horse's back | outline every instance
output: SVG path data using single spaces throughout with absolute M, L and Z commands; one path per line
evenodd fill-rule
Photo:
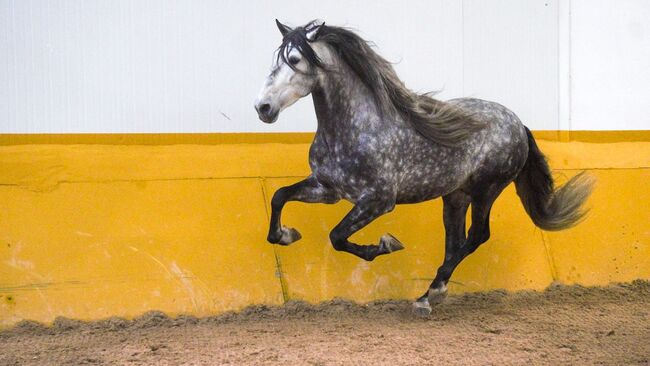
M 459 98 L 449 100 L 448 103 L 452 104 L 470 113 L 474 118 L 478 119 L 486 124 L 486 130 L 495 134 L 501 134 L 503 138 L 511 137 L 515 138 L 520 137 L 526 137 L 525 129 L 522 123 L 516 114 L 506 107 L 496 102 L 484 100 L 476 98 Z
M 497 177 L 505 182 L 509 182 L 515 178 L 525 163 L 528 153 L 528 144 L 526 130 L 523 124 L 514 112 L 499 103 L 473 98 L 460 98 L 451 100 L 449 102 L 469 112 L 476 118 L 485 123 L 485 128 L 468 139 L 468 144 L 480 147 L 471 160 L 474 166 L 473 181 L 479 181 L 483 179 L 493 179 Z

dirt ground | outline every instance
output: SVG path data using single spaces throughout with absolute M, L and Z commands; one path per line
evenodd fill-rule
M 280 308 L 252 307 L 239 313 L 199 319 L 184 316 L 173 319 L 157 312 L 151 312 L 131 321 L 115 318 L 89 323 L 59 318 L 50 328 L 31 322 L 22 322 L 14 328 L 0 333 L 0 365 L 68 365 L 91 364 L 158 365 L 284 364 L 294 365 L 386 364 L 390 365 L 457 364 L 469 365 L 510 364 L 604 364 L 609 365 L 650 364 L 650 281 L 637 281 L 601 288 L 554 286 L 543 292 L 492 292 L 453 296 L 437 307 L 429 318 L 419 318 L 413 315 L 410 303 L 405 301 L 384 301 L 363 305 L 337 300 L 317 305 L 291 302 Z

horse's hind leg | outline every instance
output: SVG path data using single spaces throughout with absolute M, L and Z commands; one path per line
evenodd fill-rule
M 395 201 L 376 197 L 367 197 L 358 201 L 354 207 L 332 231 L 329 236 L 332 244 L 337 251 L 345 251 L 355 255 L 367 261 L 371 261 L 379 255 L 386 254 L 403 249 L 403 245 L 394 237 L 390 234 L 386 234 L 381 237 L 379 245 L 359 245 L 348 241 L 349 237 L 378 217 L 392 210 L 395 205 Z
M 453 272 L 463 259 L 476 250 L 480 245 L 488 240 L 490 236 L 489 217 L 492 206 L 498 196 L 507 184 L 492 184 L 494 185 L 482 186 L 475 190 L 471 196 L 472 214 L 472 222 L 466 240 L 451 240 L 447 242 L 444 262 L 437 272 L 437 274 L 426 293 L 416 301 L 416 309 L 426 309 L 425 304 L 434 305 L 441 302 L 446 296 L 448 282 Z
M 471 199 L 469 195 L 459 190 L 443 197 L 443 219 L 445 230 L 445 261 L 450 260 L 452 256 L 452 253 L 456 252 L 456 248 L 461 247 L 464 243 L 466 239 L 465 231 L 466 229 L 466 213 Z M 430 313 L 432 304 L 429 303 L 427 292 L 414 303 L 417 312 L 427 316 Z M 446 294 L 446 286 L 440 288 L 439 295 L 435 301 L 439 302 L 443 300 Z
M 306 179 L 290 186 L 283 187 L 277 190 L 272 198 L 271 205 L 272 210 L 271 214 L 269 231 L 267 239 L 269 242 L 275 244 L 288 245 L 300 239 L 301 235 L 296 229 L 284 227 L 281 223 L 281 212 L 285 204 L 289 201 L 299 201 L 311 203 L 334 203 L 339 201 L 339 197 L 335 192 L 320 184 L 314 177 L 311 176 Z

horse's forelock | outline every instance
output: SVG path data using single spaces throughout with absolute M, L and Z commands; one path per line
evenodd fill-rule
M 307 36 L 307 31 L 311 25 L 312 27 L 315 20 L 302 27 L 297 27 L 292 30 L 283 37 L 282 44 L 279 46 L 277 54 L 278 59 L 277 62 L 281 60 L 295 71 L 299 70 L 288 61 L 287 57 L 291 48 L 295 48 L 307 61 L 310 65 L 321 68 L 324 66 L 322 61 L 310 45 Z

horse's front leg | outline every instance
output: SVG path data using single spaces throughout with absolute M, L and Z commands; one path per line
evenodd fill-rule
M 275 244 L 288 245 L 300 239 L 302 235 L 295 229 L 286 227 L 281 224 L 281 212 L 285 204 L 290 201 L 298 201 L 310 203 L 336 203 L 340 199 L 337 193 L 321 184 L 312 176 L 306 179 L 290 186 L 283 187 L 277 190 L 272 198 L 271 205 L 272 210 L 270 221 L 270 227 L 267 239 L 269 242 Z
M 390 234 L 385 234 L 381 237 L 379 245 L 359 245 L 348 241 L 349 237 L 383 214 L 392 211 L 395 205 L 395 199 L 375 195 L 363 197 L 357 201 L 355 206 L 333 230 L 330 234 L 330 239 L 334 248 L 338 251 L 345 251 L 355 255 L 367 261 L 371 261 L 378 256 L 400 250 L 404 248 L 402 244 L 394 237 Z

